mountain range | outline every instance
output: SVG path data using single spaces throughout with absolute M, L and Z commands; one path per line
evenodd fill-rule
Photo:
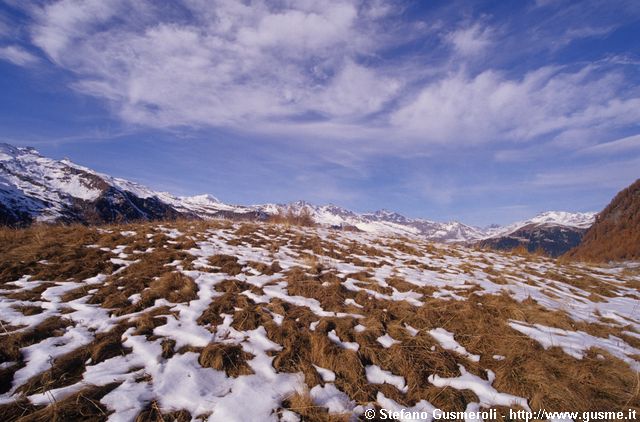
M 545 212 L 529 220 L 518 222 L 505 226 L 475 227 L 455 221 L 440 222 L 419 218 L 410 218 L 389 210 L 381 210 L 371 213 L 357 213 L 335 205 L 316 205 L 301 201 L 286 204 L 238 205 L 227 204 L 210 195 L 183 197 L 155 191 L 137 183 L 103 174 L 76 164 L 67 159 L 57 160 L 45 157 L 33 148 L 0 144 L 0 225 L 23 226 L 36 222 L 97 224 L 103 223 L 182 218 L 221 218 L 255 220 L 265 220 L 283 210 L 290 210 L 297 214 L 304 208 L 310 213 L 316 224 L 329 227 L 385 234 L 416 236 L 439 242 L 476 243 L 490 248 L 510 249 L 522 244 L 530 250 L 542 249 L 555 257 L 577 244 L 595 219 L 595 213 Z

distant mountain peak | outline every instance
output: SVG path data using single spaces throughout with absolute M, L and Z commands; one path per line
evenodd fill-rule
M 17 147 L 7 143 L 0 143 L 0 161 L 8 160 L 13 159 L 21 155 L 30 154 L 40 156 L 40 155 L 36 150 L 31 147 Z
M 546 211 L 537 215 L 528 221 L 539 224 L 544 223 L 561 224 L 561 225 L 577 227 L 586 229 L 592 225 L 595 220 L 596 212 L 579 212 L 557 211 Z
M 399 217 L 397 216 L 405 217 L 403 216 L 397 212 L 388 210 L 383 208 L 376 211 L 373 214 L 377 216 L 384 217 Z
M 208 194 L 200 194 L 198 195 L 191 196 L 185 197 L 181 197 L 184 201 L 196 204 L 218 204 L 222 202 L 216 197 L 212 195 Z
M 530 252 L 542 251 L 552 256 L 559 256 L 579 244 L 585 232 L 594 222 L 597 214 L 593 212 L 583 213 L 575 213 L 564 211 L 546 211 L 539 214 L 530 219 L 518 222 L 502 227 L 490 227 L 485 230 L 490 235 L 479 242 L 480 246 L 490 247 L 496 249 L 510 250 L 519 247 L 524 247 Z
M 297 200 L 286 204 L 290 207 L 296 208 L 311 207 L 312 205 L 308 202 L 304 200 Z
M 146 219 L 169 218 L 180 215 L 173 208 L 162 202 L 147 195 L 149 191 L 134 183 L 100 174 L 88 168 L 76 164 L 68 160 L 56 160 L 42 156 L 38 151 L 30 147 L 17 147 L 7 144 L 0 144 L 0 224 L 23 225 L 36 221 L 51 222 L 73 222 L 92 223 Z

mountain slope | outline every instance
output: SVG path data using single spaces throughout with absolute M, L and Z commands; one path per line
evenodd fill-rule
M 0 144 L 0 220 L 3 224 L 16 225 L 25 225 L 36 221 L 45 222 L 71 222 L 92 223 L 163 219 L 180 217 L 181 213 L 159 199 L 155 193 L 144 187 L 128 181 L 107 176 L 65 160 L 58 161 L 44 157 L 32 148 L 13 147 L 7 144 Z
M 594 225 L 587 231 L 581 244 L 576 248 L 568 253 L 568 258 L 591 261 L 619 261 L 636 259 L 640 258 L 640 178 L 632 184 L 617 194 L 611 202 L 599 215 Z
M 511 250 L 523 247 L 529 252 L 541 252 L 553 257 L 558 257 L 579 244 L 586 230 L 577 228 L 558 225 L 546 224 L 540 225 L 527 225 L 516 230 L 509 234 L 485 239 L 478 242 L 478 246 L 499 250 Z
M 550 211 L 538 215 L 531 219 L 491 230 L 492 235 L 476 243 L 481 247 L 486 247 L 499 250 L 510 250 L 522 247 L 526 248 L 529 252 L 541 251 L 549 256 L 558 257 L 579 244 L 584 234 L 593 223 L 596 213 L 573 213 L 554 211 Z

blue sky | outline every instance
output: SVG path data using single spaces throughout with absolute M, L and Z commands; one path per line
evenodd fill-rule
M 184 0 L 167 2 L 135 0 L 3 0 L 0 11 L 0 141 L 34 146 L 49 157 L 66 158 L 106 173 L 135 180 L 153 188 L 183 195 L 210 193 L 227 202 L 246 204 L 304 199 L 317 203 L 335 203 L 361 212 L 387 208 L 412 216 L 443 220 L 457 219 L 472 224 L 508 223 L 547 210 L 589 211 L 602 209 L 616 192 L 640 177 L 640 3 L 636 1 L 582 1 L 546 0 L 513 2 L 308 0 Z

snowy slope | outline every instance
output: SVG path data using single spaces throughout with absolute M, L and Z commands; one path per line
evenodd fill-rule
M 548 211 L 537 215 L 530 219 L 513 223 L 509 225 L 490 229 L 486 233 L 486 238 L 493 238 L 508 235 L 526 226 L 530 226 L 551 225 L 569 227 L 580 229 L 588 229 L 594 222 L 597 214 L 596 212 L 578 213 L 574 213 L 562 211 Z
M 170 205 L 182 213 L 195 215 L 201 218 L 211 218 L 222 217 L 229 214 L 246 215 L 250 215 L 256 212 L 255 207 L 249 207 L 232 205 L 226 204 L 220 201 L 212 195 L 206 194 L 191 196 L 174 196 L 166 192 L 156 192 L 155 195 L 161 200 Z
M 290 204 L 270 206 L 261 206 L 262 211 L 273 213 L 273 208 L 285 210 L 290 208 L 295 212 L 299 212 L 306 207 L 311 213 L 315 222 L 323 226 L 344 227 L 354 227 L 364 232 L 382 235 L 421 236 L 430 240 L 446 242 L 464 242 L 478 240 L 486 236 L 482 229 L 466 225 L 457 221 L 447 222 L 437 222 L 425 219 L 413 219 L 388 210 L 380 210 L 373 213 L 365 213 L 361 214 L 333 205 L 316 206 L 303 201 L 298 201 Z
M 174 217 L 180 215 L 174 209 L 158 199 L 156 193 L 143 186 L 136 183 L 102 174 L 67 160 L 54 160 L 43 156 L 31 147 L 15 147 L 8 144 L 0 144 L 0 222 L 7 224 L 27 224 L 35 221 L 46 222 L 84 222 L 89 223 L 109 221 L 126 221 L 136 219 L 152 219 Z
M 595 220 L 596 213 L 572 213 L 557 211 L 550 211 L 538 215 L 531 219 L 519 222 L 503 227 L 492 228 L 487 232 L 488 236 L 478 242 L 478 246 L 502 250 L 510 250 L 515 248 L 524 247 L 530 252 L 541 251 L 548 255 L 556 257 L 561 255 L 580 244 L 582 237 Z

